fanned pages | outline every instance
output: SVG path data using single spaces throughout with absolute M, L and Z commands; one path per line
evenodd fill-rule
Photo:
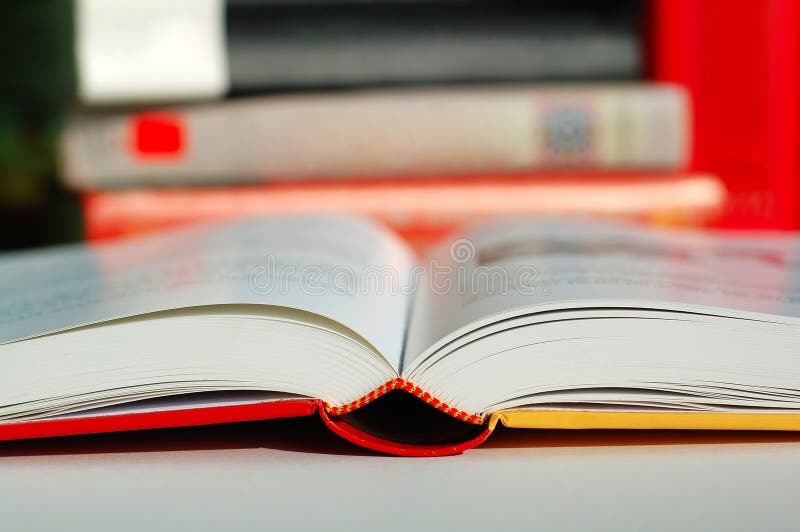
M 13 254 L 0 259 L 0 287 L 5 295 L 0 310 L 0 438 L 24 437 L 30 424 L 57 421 L 64 423 L 126 415 L 307 402 L 306 414 L 317 408 L 333 430 L 364 445 L 400 454 L 442 454 L 459 451 L 484 439 L 496 421 L 523 427 L 568 427 L 800 429 L 800 278 L 800 238 L 780 234 L 734 236 L 695 232 L 669 232 L 593 220 L 521 219 L 479 225 L 443 244 L 437 252 L 417 263 L 407 247 L 386 230 L 362 219 L 318 216 L 263 219 L 196 228 L 128 242 Z M 447 429 L 408 436 L 408 426 L 392 437 L 393 395 L 402 392 L 444 419 L 477 429 Z M 414 417 L 406 412 L 395 419 L 413 424 Z M 370 423 L 380 411 L 381 430 Z
M 0 266 L 0 289 L 3 293 L 0 359 L 7 370 L 0 373 L 0 417 L 43 417 L 52 412 L 172 394 L 218 390 L 264 390 L 324 396 L 333 403 L 354 400 L 397 374 L 411 296 L 358 289 L 360 294 L 337 294 L 335 272 L 362 271 L 371 264 L 389 263 L 405 276 L 411 267 L 411 256 L 396 239 L 359 220 L 303 217 L 197 229 L 130 243 L 91 248 L 77 247 L 7 256 Z

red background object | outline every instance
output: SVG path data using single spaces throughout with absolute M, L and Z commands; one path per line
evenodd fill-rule
M 720 224 L 724 228 L 761 228 L 792 229 L 800 227 L 798 153 L 800 146 L 798 131 L 798 108 L 800 56 L 800 3 L 795 0 L 653 0 L 649 33 L 652 77 L 657 80 L 675 82 L 686 87 L 693 99 L 694 119 L 692 169 L 718 174 L 729 188 L 730 200 Z

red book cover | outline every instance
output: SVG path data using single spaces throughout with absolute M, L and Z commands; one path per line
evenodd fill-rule
M 662 225 L 694 226 L 712 222 L 725 203 L 725 190 L 716 178 L 708 174 L 654 173 L 613 173 L 571 174 L 565 173 L 437 180 L 427 179 L 284 183 L 230 187 L 186 188 L 163 188 L 89 192 L 83 195 L 83 208 L 87 240 L 92 241 L 142 234 L 189 224 L 247 216 L 296 214 L 305 212 L 367 215 L 386 223 L 420 250 L 466 224 L 497 216 L 589 214 L 638 219 Z

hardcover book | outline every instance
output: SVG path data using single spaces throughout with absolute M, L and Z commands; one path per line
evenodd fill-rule
M 526 428 L 584 428 L 800 430 L 800 417 L 798 237 L 782 235 L 735 236 L 647 229 L 592 220 L 524 219 L 497 221 L 474 226 L 418 263 L 407 248 L 388 231 L 364 219 L 335 216 L 307 216 L 250 220 L 195 228 L 114 244 L 6 254 L 0 262 L 0 362 L 0 440 L 318 414 L 334 432 L 364 447 L 401 455 L 440 455 L 460 452 L 483 441 L 497 424 Z
M 246 98 L 193 106 L 167 108 L 131 113 L 76 113 L 68 120 L 60 140 L 62 178 L 68 186 L 80 190 L 124 187 L 290 181 L 305 179 L 501 174 L 545 169 L 652 170 L 682 169 L 688 158 L 690 115 L 689 103 L 682 89 L 671 85 L 622 84 L 614 85 L 555 87 L 520 86 L 359 91 Z
M 294 2 L 199 0 L 114 0 L 79 0 L 75 2 L 75 47 L 76 74 L 82 102 L 93 104 L 147 102 L 220 97 L 225 94 L 295 89 L 468 82 L 514 82 L 539 80 L 634 79 L 642 76 L 643 60 L 640 32 L 642 10 L 636 1 L 617 0 L 599 5 L 584 0 L 565 2 L 486 2 L 439 0 L 419 2 L 376 1 Z
M 321 181 L 298 183 L 272 183 L 242 186 L 105 190 L 87 192 L 82 195 L 83 216 L 86 239 L 92 241 L 145 234 L 202 222 L 228 220 L 242 217 L 317 213 L 370 216 L 394 230 L 418 252 L 439 244 L 442 239 L 469 224 L 499 216 L 562 215 L 592 215 L 636 220 L 661 226 L 702 226 L 712 223 L 722 213 L 726 198 L 726 190 L 716 177 L 704 174 L 643 172 L 589 173 L 563 173 L 430 179 Z

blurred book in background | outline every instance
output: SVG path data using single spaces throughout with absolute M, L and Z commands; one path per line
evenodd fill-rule
M 639 36 L 641 2 L 626 0 L 607 1 L 600 5 L 584 0 L 541 1 L 537 2 L 461 0 L 397 1 L 351 1 L 153 0 L 77 0 L 75 14 L 77 75 L 81 99 L 87 103 L 121 103 L 221 97 L 226 94 L 263 91 L 441 83 L 614 79 L 640 78 L 644 65 Z
M 724 186 L 714 176 L 699 174 L 663 173 L 573 173 L 562 175 L 512 176 L 487 176 L 476 178 L 305 182 L 223 187 L 161 188 L 93 192 L 84 194 L 83 201 L 87 238 L 93 241 L 144 234 L 194 223 L 262 215 L 282 215 L 304 213 L 328 213 L 366 215 L 387 224 L 421 252 L 451 233 L 467 225 L 496 216 L 552 215 L 592 215 L 636 220 L 671 227 L 705 225 L 719 215 L 726 198 Z
M 558 168 L 623 169 L 681 169 L 688 160 L 690 109 L 684 93 L 677 86 L 633 84 L 602 86 L 451 88 L 424 90 L 366 91 L 232 100 L 211 104 L 142 112 L 101 115 L 76 114 L 70 119 L 62 136 L 62 172 L 66 183 L 76 189 L 133 186 L 281 181 L 309 178 L 335 178 L 504 173 Z

